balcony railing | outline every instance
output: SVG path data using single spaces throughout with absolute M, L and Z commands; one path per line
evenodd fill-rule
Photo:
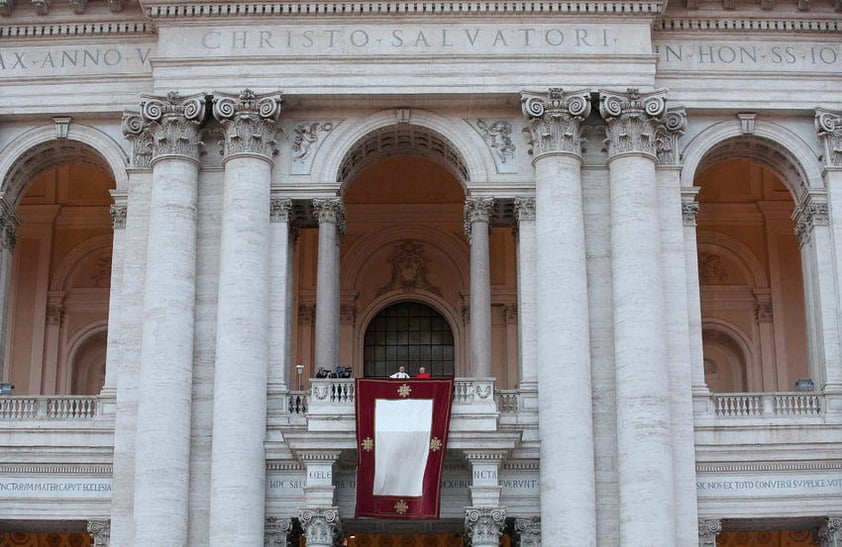
M 730 418 L 761 417 L 809 417 L 821 416 L 824 412 L 824 396 L 819 393 L 751 393 L 729 394 L 711 394 L 714 415 L 718 417 Z
M 47 420 L 85 420 L 94 418 L 97 414 L 98 408 L 98 396 L 9 396 L 0 398 L 0 420 L 17 421 L 38 419 Z

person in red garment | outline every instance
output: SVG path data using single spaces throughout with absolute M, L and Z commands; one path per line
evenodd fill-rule
M 427 379 L 431 378 L 431 377 L 430 373 L 427 373 L 425 367 L 421 367 L 420 366 L 418 374 L 414 377 L 417 379 Z

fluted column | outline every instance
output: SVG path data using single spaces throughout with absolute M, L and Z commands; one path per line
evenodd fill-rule
M 106 520 L 91 520 L 87 522 L 87 531 L 92 540 L 91 547 L 109 547 L 110 543 L 110 521 Z
M 152 187 L 150 200 L 146 274 L 145 279 L 136 443 L 134 518 L 134 545 L 187 545 L 188 499 L 196 261 L 198 159 L 199 151 L 198 130 L 205 114 L 205 94 L 183 98 L 172 92 L 167 98 L 142 95 L 140 119 L 123 124 L 130 131 L 147 132 L 152 140 Z
M 717 538 L 722 530 L 721 520 L 717 519 L 699 519 L 698 524 L 698 529 L 699 547 L 716 547 Z
M 471 540 L 472 547 L 499 547 L 503 529 L 505 522 L 506 510 L 502 507 L 466 507 L 465 526 L 466 531 Z
M 589 312 L 581 174 L 581 123 L 590 114 L 590 100 L 588 91 L 565 93 L 553 87 L 547 94 L 522 94 L 523 113 L 528 117 L 535 173 L 536 199 L 537 374 L 539 387 L 539 431 L 541 439 L 541 536 L 545 545 L 570 545 L 573 537 L 578 546 L 596 545 L 596 510 L 589 329 Z
M 614 321 L 614 339 L 617 417 L 620 543 L 624 545 L 672 545 L 676 543 L 674 511 L 672 435 L 670 409 L 669 374 L 667 358 L 663 270 L 656 172 L 656 134 L 665 110 L 664 91 L 645 94 L 630 90 L 624 94 L 601 91 L 600 111 L 606 123 L 609 163 Z
M 315 371 L 321 367 L 333 369 L 337 366 L 339 359 L 339 333 L 340 311 L 339 279 L 340 271 L 338 247 L 340 243 L 340 236 L 344 233 L 345 215 L 344 205 L 340 198 L 313 199 L 313 207 L 319 221 L 319 235 L 317 277 L 315 351 Z
M 537 246 L 535 212 L 535 199 L 531 197 L 519 197 L 514 200 L 515 213 L 517 220 L 517 272 L 518 294 L 518 328 L 520 363 L 520 388 L 537 390 L 537 316 L 536 312 L 537 300 L 537 277 L 536 272 Z
M 14 248 L 17 241 L 17 228 L 19 223 L 8 207 L 4 199 L 0 199 L 0 381 L 9 381 L 11 377 L 11 372 L 6 361 L 6 342 L 9 320 L 8 315 L 9 285 L 11 276 L 13 255 Z
M 471 358 L 471 376 L 477 378 L 488 378 L 492 376 L 491 348 L 491 300 L 489 232 L 490 228 L 490 217 L 494 204 L 494 198 L 467 198 L 465 205 L 465 231 L 470 243 L 470 336 Z
M 341 531 L 338 508 L 334 507 L 327 508 L 304 508 L 299 510 L 299 520 L 303 529 L 306 540 L 307 547 L 333 547 L 335 544 L 335 539 Z
M 213 429 L 211 461 L 210 546 L 258 545 L 264 538 L 266 408 L 267 370 L 269 355 L 269 295 L 270 192 L 272 157 L 276 149 L 276 124 L 281 111 L 281 97 L 277 94 L 256 95 L 249 89 L 238 95 L 216 94 L 213 101 L 213 113 L 222 125 L 224 134 L 224 183 L 217 316 L 216 360 L 214 374 Z
M 534 517 L 530 518 L 517 518 L 514 526 L 519 538 L 518 547 L 542 547 L 541 536 L 541 521 L 540 517 Z

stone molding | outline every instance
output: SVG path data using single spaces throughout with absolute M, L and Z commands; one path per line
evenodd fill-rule
M 789 31 L 816 33 L 837 33 L 842 31 L 842 22 L 834 19 L 805 19 L 794 17 L 794 13 L 788 18 L 779 19 L 758 17 L 717 17 L 706 12 L 704 17 L 672 17 L 655 20 L 653 31 L 685 31 L 700 32 L 711 31 L 737 33 L 743 35 L 748 31 L 764 31 L 777 34 Z
M 757 472 L 778 472 L 801 471 L 827 471 L 842 470 L 842 462 L 837 462 L 794 462 L 780 463 L 776 462 L 756 463 L 697 464 L 696 469 L 697 473 L 734 473 Z
M 699 519 L 698 523 L 699 543 L 700 547 L 715 547 L 717 538 L 722 530 L 722 524 L 720 519 Z
M 519 547 L 541 547 L 541 521 L 540 517 L 532 517 L 530 518 L 519 518 L 515 519 L 514 528 L 519 538 Z
M 465 234 L 469 241 L 471 235 L 474 222 L 484 222 L 490 227 L 491 214 L 494 208 L 495 202 L 495 198 L 467 198 L 464 207 L 464 228 Z
M 465 528 L 471 540 L 472 545 L 476 547 L 484 547 L 490 545 L 498 546 L 505 522 L 506 510 L 504 507 L 466 507 Z
M 112 467 L 110 464 L 106 465 L 85 465 L 63 464 L 0 464 L 0 474 L 25 475 L 39 474 L 52 475 L 79 475 L 99 477 L 110 477 L 112 474 Z
M 591 110 L 590 94 L 586 89 L 566 93 L 560 88 L 550 88 L 546 95 L 526 91 L 521 94 L 522 111 L 529 121 L 529 126 L 523 130 L 529 135 L 530 152 L 536 161 L 543 154 L 560 153 L 568 153 L 581 157 L 583 137 L 581 130 L 581 122 L 587 118 Z
M 827 167 L 842 167 L 842 112 L 836 112 L 824 109 L 817 108 L 815 112 L 815 125 L 820 143 L 823 145 L 824 152 L 821 157 Z
M 274 197 L 270 199 L 270 222 L 289 222 L 292 218 L 293 213 L 292 210 L 292 200 L 287 198 L 280 198 Z
M 267 516 L 265 520 L 264 543 L 264 547 L 286 547 L 288 535 L 292 529 L 292 520 L 289 518 L 284 518 L 272 516 Z
M 656 152 L 659 164 L 665 166 L 669 165 L 673 166 L 677 166 L 681 164 L 681 156 L 679 142 L 687 127 L 687 116 L 684 107 L 674 107 L 667 110 L 657 128 L 656 135 Z
M 223 127 L 224 139 L 221 144 L 224 161 L 236 155 L 249 154 L 260 156 L 271 162 L 272 158 L 277 152 L 277 142 L 275 138 L 278 130 L 277 123 L 282 111 L 283 99 L 280 93 L 276 92 L 258 95 L 248 88 L 236 95 L 224 93 L 214 93 L 212 108 L 213 114 Z
M 829 226 L 829 207 L 824 197 L 816 197 L 811 194 L 805 200 L 794 212 L 795 226 L 795 234 L 799 241 L 802 247 L 810 243 L 812 239 L 813 230 L 817 226 Z
M 518 224 L 522 222 L 534 222 L 536 218 L 535 198 L 531 197 L 514 197 L 514 211 Z
M 312 545 L 317 547 L 334 545 L 334 541 L 341 531 L 339 516 L 337 507 L 331 507 L 327 508 L 300 508 L 298 517 L 304 532 L 308 545 Z
M 87 523 L 87 531 L 93 540 L 92 547 L 108 547 L 110 542 L 110 520 L 89 520 Z
M 609 160 L 618 155 L 628 153 L 645 154 L 657 159 L 657 139 L 662 117 L 666 109 L 666 90 L 661 89 L 648 93 L 640 93 L 638 89 L 630 88 L 625 94 L 600 89 L 600 113 L 606 123 L 606 138 Z
M 341 198 L 317 198 L 312 200 L 312 204 L 314 212 L 319 224 L 326 223 L 334 223 L 336 226 L 338 236 L 344 234 L 345 228 L 345 211 L 344 204 Z
M 816 531 L 815 536 L 815 540 L 819 547 L 838 547 L 842 546 L 842 516 L 829 516 L 823 526 Z
M 201 143 L 199 136 L 199 129 L 205 118 L 206 97 L 204 93 L 183 97 L 176 92 L 170 92 L 166 97 L 141 94 L 140 113 L 128 112 L 124 113 L 122 123 L 123 134 L 133 143 L 133 155 L 132 164 L 136 167 L 143 168 L 148 167 L 160 157 L 180 157 L 198 162 Z
M 112 220 L 113 229 L 125 229 L 126 224 L 127 208 L 127 204 L 112 204 L 109 210 Z
M 266 471 L 303 471 L 305 468 L 300 462 L 296 461 L 289 461 L 285 462 L 267 462 L 266 467 Z
M 143 20 L 129 21 L 123 21 L 110 21 L 106 24 L 91 22 L 72 21 L 57 23 L 36 23 L 20 24 L 0 27 L 0 38 L 14 38 L 18 39 L 27 37 L 44 36 L 113 36 L 129 35 L 133 36 L 142 35 L 155 36 L 154 24 Z M 4 13 L 0 2 L 0 15 L 9 15 L 9 13 Z M 5 6 L 9 5 L 10 1 L 6 0 Z M 11 9 L 7 10 L 11 13 Z

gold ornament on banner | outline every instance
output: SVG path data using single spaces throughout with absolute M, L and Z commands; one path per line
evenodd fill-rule
M 412 390 L 410 386 L 406 384 L 402 384 L 398 389 L 398 395 L 403 398 L 404 398 L 408 397 Z
M 403 500 L 401 498 L 394 506 L 396 512 L 401 515 L 405 514 L 408 511 L 409 507 L 407 503 Z
M 374 440 L 369 437 L 367 437 L 362 441 L 361 445 L 363 450 L 367 452 L 369 452 L 373 449 L 374 445 Z
M 437 437 L 435 437 L 431 439 L 430 444 L 430 450 L 434 452 L 437 451 L 441 450 L 443 442 Z

